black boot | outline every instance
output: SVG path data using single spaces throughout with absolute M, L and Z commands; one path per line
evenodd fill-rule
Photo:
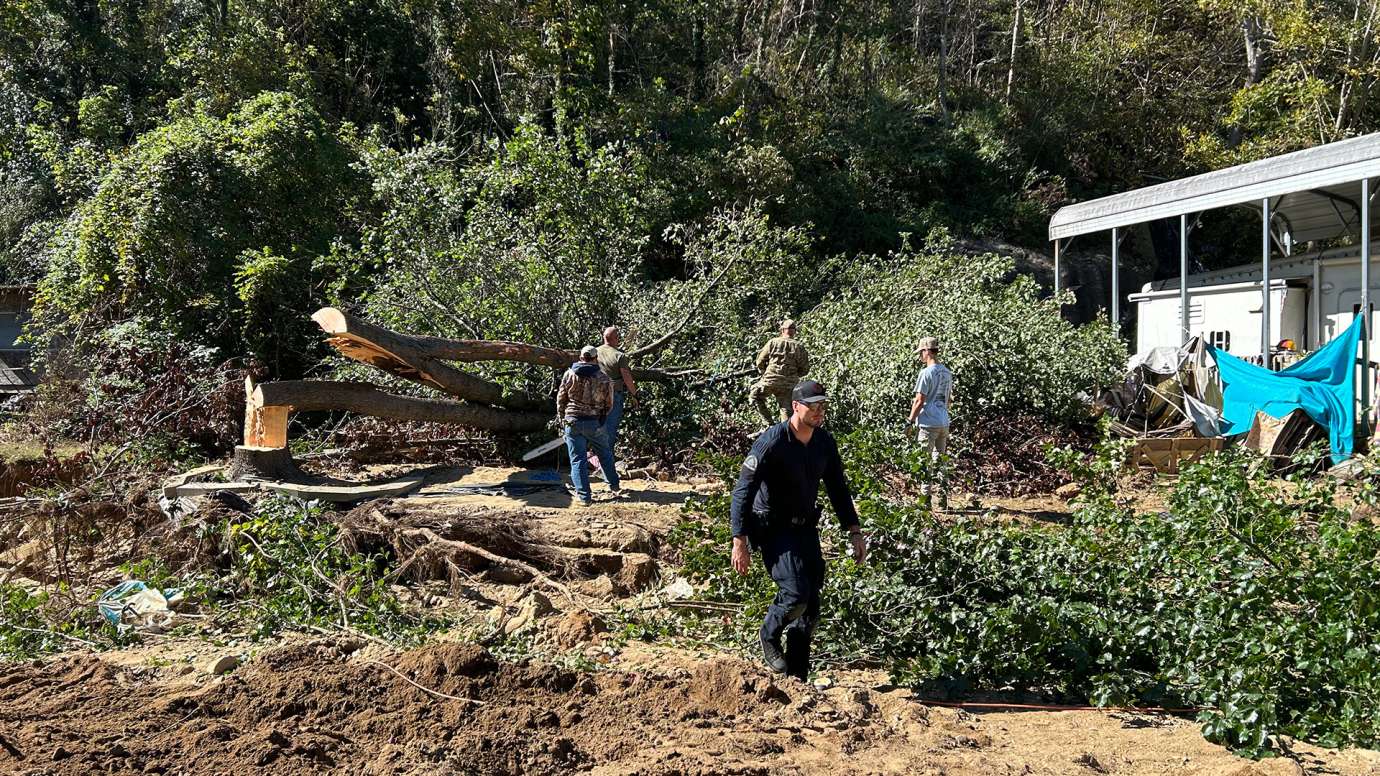
M 786 651 L 785 656 L 785 674 L 803 681 L 807 681 L 810 670 L 811 633 L 802 628 L 788 628 L 785 632 Z
M 775 673 L 787 673 L 787 661 L 783 653 L 779 637 L 775 639 L 770 639 L 763 635 L 759 635 L 766 665 Z

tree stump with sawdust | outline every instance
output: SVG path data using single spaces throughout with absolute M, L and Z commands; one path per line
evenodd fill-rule
M 236 445 L 228 477 L 233 481 L 252 479 L 276 481 L 298 481 L 307 476 L 298 468 L 288 447 L 263 447 L 244 445 Z

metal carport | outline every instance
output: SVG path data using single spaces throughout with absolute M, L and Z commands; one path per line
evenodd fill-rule
M 1189 308 L 1187 285 L 1189 217 L 1215 208 L 1246 207 L 1261 213 L 1262 310 L 1268 312 L 1269 266 L 1272 246 L 1287 256 L 1295 244 L 1355 234 L 1361 240 L 1361 313 L 1364 317 L 1362 343 L 1362 408 L 1369 408 L 1370 283 L 1371 203 L 1374 196 L 1372 179 L 1380 177 L 1380 132 L 1063 207 L 1050 220 L 1047 237 L 1054 243 L 1054 291 L 1058 295 L 1060 252 L 1076 236 L 1110 230 L 1112 243 L 1111 318 L 1115 324 L 1120 319 L 1119 256 L 1121 228 L 1178 216 L 1180 241 L 1180 319 L 1183 341 L 1187 341 Z M 1262 362 L 1270 369 L 1270 315 L 1262 311 Z

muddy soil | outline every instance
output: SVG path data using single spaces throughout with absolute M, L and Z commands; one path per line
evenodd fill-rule
M 771 675 L 758 663 L 704 647 L 624 641 L 606 632 L 597 612 L 669 581 L 673 569 L 660 567 L 659 548 L 691 486 L 649 481 L 627 483 L 633 500 L 579 508 L 564 491 L 548 489 L 508 496 L 470 490 L 508 479 L 514 471 L 478 468 L 433 478 L 417 494 L 356 513 L 363 542 L 380 520 L 429 530 L 445 542 L 479 541 L 473 530 L 502 531 L 545 548 L 546 555 L 526 556 L 539 577 L 502 565 L 460 567 L 459 583 L 443 570 L 411 580 L 408 593 L 418 605 L 441 607 L 457 619 L 529 636 L 535 658 L 500 659 L 479 645 L 452 640 L 401 652 L 361 638 L 292 636 L 271 647 L 230 640 L 227 635 L 153 640 L 135 648 L 98 654 L 75 653 L 30 663 L 0 665 L 0 774 L 531 774 L 1078 774 L 1280 776 L 1305 773 L 1380 776 L 1380 752 L 1328 752 L 1296 743 L 1293 757 L 1251 763 L 1203 740 L 1195 723 L 1176 717 L 1096 711 L 970 712 L 927 703 L 872 671 L 827 671 L 819 687 Z M 1068 508 L 1057 498 L 988 502 L 1000 519 L 1059 521 Z M 227 673 L 212 672 L 210 663 L 232 656 L 248 658 Z
M 115 773 L 208 774 L 833 774 L 1209 774 L 1255 776 L 1309 773 L 1380 774 L 1380 754 L 1355 751 L 1337 754 L 1302 747 L 1298 758 L 1249 762 L 1203 741 L 1192 724 L 1175 718 L 1098 712 L 1035 712 L 981 715 L 927 705 L 864 674 L 843 674 L 826 690 L 769 674 L 756 665 L 722 655 L 702 658 L 669 649 L 628 656 L 618 667 L 579 672 L 543 662 L 502 662 L 474 644 L 447 643 L 386 655 L 356 639 L 323 639 L 268 650 L 226 676 L 122 663 L 94 655 L 72 655 L 44 664 L 0 668 L 0 772 L 21 775 Z

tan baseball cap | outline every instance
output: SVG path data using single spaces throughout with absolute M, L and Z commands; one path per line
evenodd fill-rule
M 919 340 L 916 350 L 917 353 L 924 350 L 939 351 L 940 349 L 940 344 L 938 339 L 934 337 L 924 337 Z

